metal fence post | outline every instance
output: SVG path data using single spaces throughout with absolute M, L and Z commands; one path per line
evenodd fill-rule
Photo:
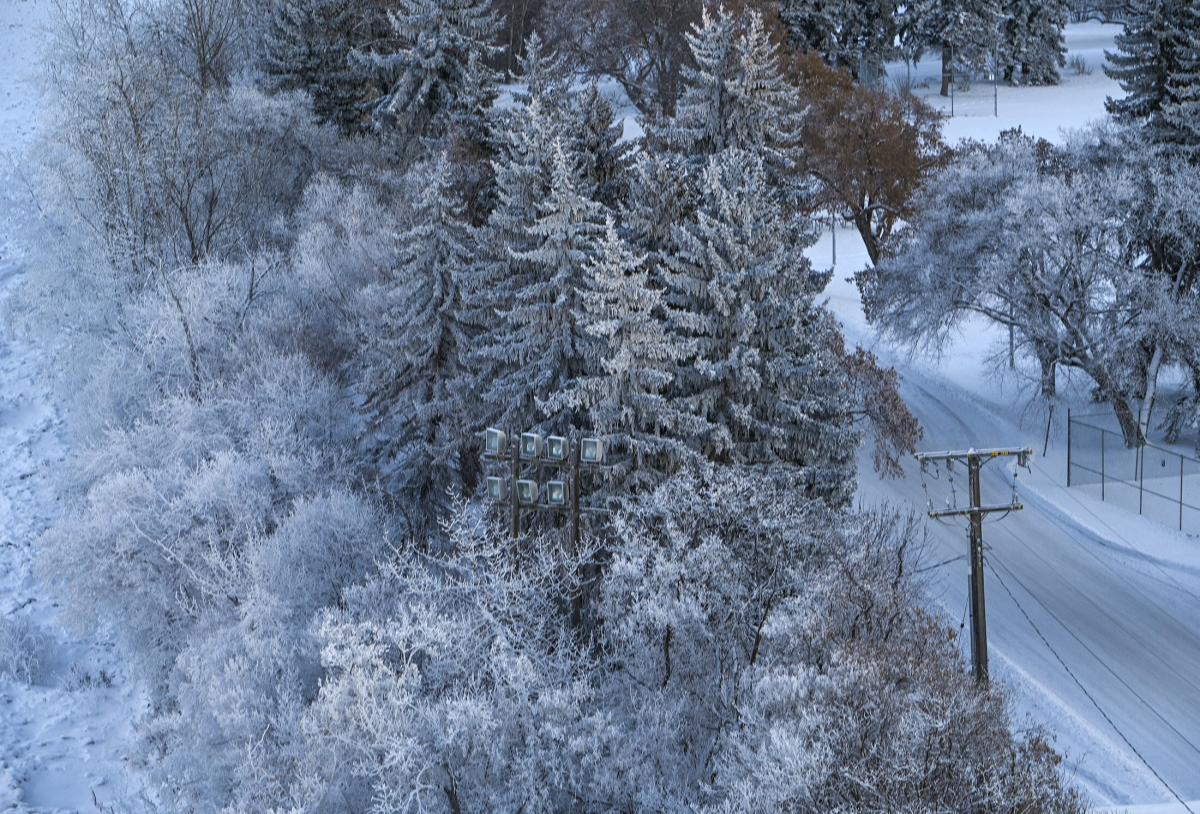
M 1106 479 L 1105 470 L 1105 451 L 1106 431 L 1102 429 L 1100 430 L 1101 440 L 1101 453 L 1100 457 L 1101 471 L 1101 481 L 1102 501 L 1106 500 L 1105 493 L 1105 483 Z
M 1136 461 L 1139 492 L 1139 515 L 1143 515 L 1144 471 L 1144 454 L 1145 444 L 1137 446 L 1137 457 Z
M 1070 406 L 1067 409 L 1067 486 L 1070 487 L 1070 424 L 1072 424 L 1072 420 L 1070 420 Z
M 1183 456 L 1179 456 L 1180 464 L 1179 502 L 1179 530 L 1182 531 L 1183 523 L 1184 499 L 1184 468 L 1185 460 Z

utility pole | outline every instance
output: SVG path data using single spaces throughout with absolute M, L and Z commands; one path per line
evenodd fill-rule
M 1034 451 L 1030 448 L 1009 447 L 991 449 L 916 453 L 923 472 L 929 463 L 944 462 L 948 470 L 957 462 L 965 463 L 969 477 L 970 506 L 962 509 L 930 510 L 928 515 L 933 518 L 969 516 L 970 575 L 969 584 L 972 630 L 971 641 L 973 672 L 978 683 L 988 682 L 988 668 L 984 571 L 983 518 L 988 514 L 1023 510 L 1023 506 L 1014 500 L 1006 505 L 984 505 L 981 498 L 980 475 L 982 468 L 988 461 L 1003 457 L 1017 457 L 1019 466 L 1025 466 Z

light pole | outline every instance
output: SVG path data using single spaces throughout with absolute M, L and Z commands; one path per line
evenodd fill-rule
M 527 432 L 517 435 L 495 428 L 485 430 L 482 460 L 485 464 L 507 463 L 507 476 L 490 476 L 486 478 L 488 496 L 496 504 L 508 502 L 511 514 L 511 534 L 515 538 L 521 534 L 522 512 L 569 512 L 572 551 L 579 552 L 582 513 L 603 511 L 597 508 L 582 506 L 582 469 L 603 467 L 606 449 L 603 440 L 592 436 L 581 436 L 573 443 L 568 437 Z M 551 470 L 555 476 L 543 483 L 539 477 L 545 469 Z M 532 471 L 521 472 L 523 463 Z

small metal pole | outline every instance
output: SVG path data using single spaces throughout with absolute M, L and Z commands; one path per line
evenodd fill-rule
M 1180 464 L 1179 502 L 1179 530 L 1182 531 L 1183 523 L 1184 499 L 1184 466 L 1185 460 L 1183 456 L 1179 456 Z
M 956 83 L 955 78 L 952 74 L 951 78 L 950 89 L 951 111 L 951 117 L 954 117 L 955 113 L 955 85 Z
M 836 215 L 831 214 L 831 226 L 832 248 L 832 264 L 835 268 L 837 264 L 837 251 L 836 228 Z
M 998 64 L 994 64 L 993 71 L 993 83 L 994 95 L 993 99 L 994 103 L 994 117 L 998 117 Z
M 1102 491 L 1102 501 L 1105 501 L 1105 483 L 1106 479 L 1105 470 L 1105 441 L 1107 432 L 1101 429 L 1100 431 L 1101 437 L 1101 475 L 1102 479 L 1101 483 Z
M 1140 445 L 1137 449 L 1137 456 L 1136 461 L 1139 492 L 1139 515 L 1143 514 L 1144 486 L 1144 445 Z
M 1072 445 L 1072 421 L 1071 408 L 1068 408 L 1067 437 L 1067 471 L 1066 484 L 1068 488 L 1071 486 L 1071 467 Z

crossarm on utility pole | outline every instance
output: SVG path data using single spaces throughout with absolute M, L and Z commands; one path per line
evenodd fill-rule
M 955 460 L 966 464 L 969 474 L 970 506 L 962 509 L 930 510 L 928 515 L 933 518 L 961 516 L 969 517 L 969 558 L 971 567 L 969 586 L 972 628 L 971 641 L 973 669 L 976 680 L 981 684 L 988 682 L 988 666 L 984 572 L 983 519 L 988 514 L 1023 510 L 1023 505 L 1014 500 L 1011 504 L 984 505 L 981 500 L 980 471 L 987 461 L 1002 457 L 1017 457 L 1019 465 L 1024 466 L 1033 455 L 1033 449 L 1026 447 L 1003 447 L 995 448 L 916 453 L 915 457 L 920 463 L 923 473 L 928 462 L 945 461 L 948 468 Z

